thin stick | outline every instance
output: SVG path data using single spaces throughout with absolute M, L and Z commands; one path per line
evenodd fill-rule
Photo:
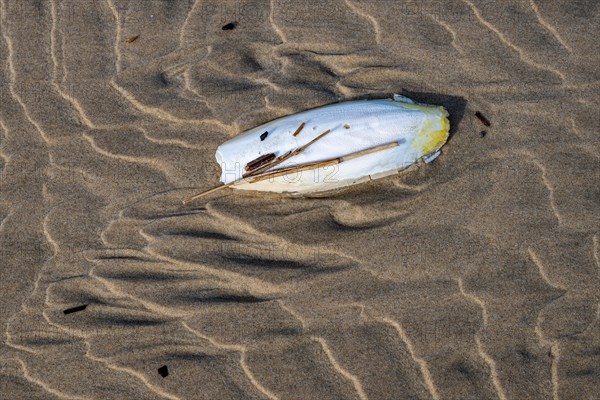
M 341 162 L 346 161 L 363 156 L 370 154 L 399 146 L 399 143 L 396 141 L 385 144 L 376 146 L 363 150 L 348 154 L 344 156 L 339 157 Z
M 199 198 L 232 186 L 247 182 L 248 183 L 252 183 L 284 175 L 291 172 L 298 172 L 341 163 L 349 160 L 398 146 L 399 142 L 392 142 L 386 144 L 377 146 L 342 156 L 334 158 L 285 168 L 260 174 L 254 175 L 224 184 L 204 192 L 188 197 L 183 200 L 183 204 L 186 205 Z M 319 136 L 322 136 L 330 131 L 328 131 Z
M 253 183 L 289 174 L 290 173 L 295 173 L 327 166 L 332 165 L 338 164 L 341 162 L 340 158 L 332 159 L 309 163 L 287 168 L 285 168 L 273 171 L 257 176 L 252 176 L 248 178 L 249 183 Z
M 290 158 L 293 154 L 292 155 L 293 151 L 288 151 L 288 152 L 265 164 L 243 174 L 242 177 L 246 177 L 259 174 L 265 171 L 270 169 L 275 166 Z
M 187 205 L 192 202 L 199 198 L 209 194 L 214 193 L 221 190 L 234 185 L 234 184 L 239 183 L 239 179 L 238 181 L 233 181 L 226 184 L 221 185 L 206 191 L 184 198 L 182 202 L 184 204 L 182 205 Z
M 400 144 L 397 142 L 393 142 L 378 146 L 330 159 L 308 163 L 280 169 L 256 176 L 250 176 L 247 181 L 250 183 L 258 182 L 267 179 L 280 176 L 285 175 L 291 172 L 301 172 L 307 170 L 314 169 L 326 166 L 338 164 L 349 160 L 370 154 L 392 148 L 396 147 Z
M 326 135 L 331 132 L 331 130 L 327 130 L 306 144 L 293 151 L 293 155 L 296 155 L 301 153 L 307 148 L 320 139 Z
M 286 153 L 272 161 L 254 170 L 242 175 L 242 177 L 246 177 L 253 176 L 257 175 L 274 167 L 280 164 L 290 158 L 303 152 L 307 148 L 326 135 L 331 132 L 331 130 L 327 130 L 308 143 L 294 150 L 286 152 Z
M 242 175 L 245 177 L 257 174 L 263 172 L 288 159 L 293 155 L 292 151 L 288 151 L 288 152 L 277 158 L 273 160 L 269 160 L 269 161 L 261 165 L 256 166 L 253 170 L 247 172 Z M 301 124 L 293 134 L 293 136 L 297 136 L 301 132 L 305 125 L 303 121 Z
M 301 124 L 293 134 L 294 137 L 298 135 L 302 130 L 304 128 L 305 124 L 303 121 Z

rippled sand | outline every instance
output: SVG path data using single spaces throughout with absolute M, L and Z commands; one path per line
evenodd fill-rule
M 596 399 L 600 390 L 600 149 L 598 137 L 600 90 L 599 3 L 593 0 L 417 1 L 372 0 L 291 1 L 141 0 L 2 0 L 0 49 L 1 287 L 0 391 L 5 399 L 555 399 Z M 386 97 L 400 92 L 450 109 L 454 136 L 435 163 L 326 197 L 301 199 L 228 193 L 182 208 L 181 197 L 217 185 L 216 146 L 244 130 L 283 115 L 342 100 Z M 488 129 L 473 115 L 480 110 L 493 124 Z M 63 310 L 83 305 L 86 310 L 65 314 Z M 222 25 L 236 21 L 235 30 L 221 30 Z M 157 369 L 167 365 L 169 375 L 162 378 Z

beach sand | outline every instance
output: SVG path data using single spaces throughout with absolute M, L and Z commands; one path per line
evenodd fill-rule
M 0 398 L 5 399 L 570 399 L 597 399 L 600 392 L 600 111 L 600 4 L 592 0 L 423 1 L 357 0 L 306 1 L 122 0 L 1 0 L 0 181 L 1 304 Z M 399 92 L 419 101 L 444 106 L 451 112 L 452 136 L 435 162 L 324 197 L 297 198 L 226 191 L 184 207 L 181 198 L 218 185 L 219 168 L 213 156 L 218 145 L 244 131 L 274 118 L 339 101 L 388 97 Z M 486 128 L 475 115 L 478 110 L 492 123 Z M 86 309 L 65 314 L 66 309 L 85 305 Z

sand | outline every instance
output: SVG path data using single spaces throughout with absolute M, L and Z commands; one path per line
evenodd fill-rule
M 597 399 L 600 392 L 600 149 L 598 137 L 600 90 L 599 3 L 592 0 L 445 1 L 337 0 L 326 1 L 2 0 L 0 51 L 0 184 L 0 322 L 0 394 L 5 399 Z M 219 184 L 215 147 L 245 130 L 275 118 L 338 101 L 389 97 L 396 92 L 449 109 L 453 134 L 434 163 L 324 197 L 302 198 L 225 192 L 183 208 L 181 198 Z M 474 115 L 478 110 L 492 122 L 488 129 Z M 84 305 L 85 310 L 64 314 L 66 309 Z M 166 365 L 167 377 L 157 371 Z M 221 28 L 236 21 L 234 29 Z

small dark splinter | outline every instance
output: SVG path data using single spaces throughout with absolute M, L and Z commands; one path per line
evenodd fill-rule
M 267 130 L 265 133 L 264 131 L 264 133 L 260 135 L 260 140 L 263 141 L 265 140 L 269 133 L 268 132 Z
M 88 305 L 83 305 L 79 306 L 67 309 L 63 311 L 65 313 L 63 314 L 68 314 L 85 310 L 87 306 Z
M 490 127 L 491 125 L 490 121 L 478 111 L 475 114 L 475 115 L 482 123 L 484 125 L 487 127 Z
M 237 22 L 232 22 L 227 24 L 222 27 L 222 30 L 232 30 L 236 28 L 237 24 Z
M 158 373 L 164 378 L 168 376 L 169 374 L 168 369 L 169 368 L 165 365 L 159 368 L 158 369 Z
M 141 35 L 138 35 L 130 37 L 125 41 L 128 43 L 132 43 L 136 41 L 140 36 Z
M 482 131 L 481 130 L 480 135 L 482 138 L 486 136 L 487 135 L 487 131 Z
M 301 124 L 293 134 L 294 137 L 298 135 L 302 130 L 304 128 L 305 124 L 303 121 Z

